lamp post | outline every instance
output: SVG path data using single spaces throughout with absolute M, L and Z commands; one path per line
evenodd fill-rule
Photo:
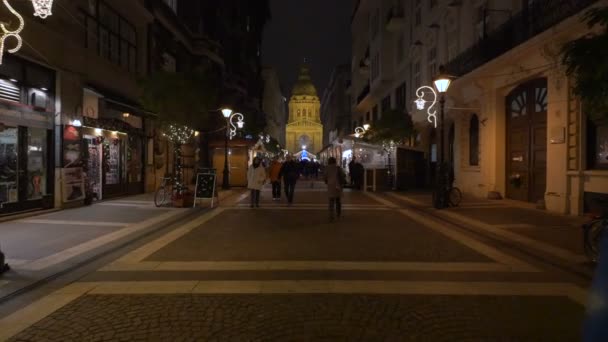
M 369 124 L 365 124 L 361 127 L 362 126 L 357 127 L 354 129 L 355 133 L 354 134 L 355 138 L 362 138 L 367 132 L 371 127 Z M 357 140 L 353 139 L 353 157 L 357 156 L 356 155 L 356 141 Z
M 229 178 L 230 170 L 229 172 L 228 155 L 228 140 L 231 140 L 236 134 L 237 126 L 240 130 L 244 125 L 244 116 L 239 113 L 234 113 L 230 108 L 225 108 L 221 110 L 223 116 L 226 120 L 225 144 L 224 155 L 225 158 L 224 162 L 223 179 L 222 188 L 226 190 L 230 189 Z M 238 120 L 235 127 L 233 120 L 236 117 Z
M 437 174 L 434 201 L 434 207 L 437 209 L 447 208 L 447 197 L 445 193 L 447 189 L 447 168 L 445 164 L 444 153 L 444 129 L 445 95 L 450 85 L 452 77 L 446 74 L 443 66 L 439 67 L 440 74 L 435 78 L 433 82 L 437 91 L 441 95 L 439 100 L 440 106 L 440 121 L 439 126 L 440 144 L 439 148 L 440 152 L 439 157 L 439 165 L 437 169 Z

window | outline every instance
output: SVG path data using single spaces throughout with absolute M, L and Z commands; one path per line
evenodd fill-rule
M 372 66 L 371 75 L 372 81 L 374 80 L 378 77 L 380 69 L 379 62 L 379 52 L 377 52 L 372 59 Z
M 436 47 L 432 47 L 434 48 L 429 49 L 428 55 L 429 75 L 431 78 L 435 77 L 437 73 L 436 60 L 437 55 L 437 51 Z
M 400 109 L 401 110 L 405 110 L 406 108 L 406 84 L 404 81 L 395 91 L 395 96 L 396 108 Z
M 421 78 L 420 71 L 420 63 L 418 60 L 414 65 L 414 85 L 416 89 L 420 87 L 420 80 L 421 82 L 420 76 Z
M 18 202 L 19 171 L 18 154 L 18 129 L 15 127 L 5 127 L 0 134 L 0 177 L 2 181 L 0 184 L 0 203 Z
M 597 120 L 587 119 L 587 169 L 608 169 L 608 119 Z
M 397 64 L 401 63 L 401 60 L 402 62 L 404 58 L 405 44 L 405 33 L 401 32 L 398 37 L 397 40 L 397 49 L 396 54 Z
M 373 107 L 372 116 L 372 122 L 376 122 L 378 119 L 378 107 L 377 105 Z
M 137 67 L 137 35 L 134 27 L 117 13 L 101 1 L 90 0 L 88 10 L 85 14 L 85 30 L 86 34 L 85 43 L 86 48 L 96 51 L 98 55 L 117 65 L 119 65 L 131 72 L 135 72 Z M 172 3 L 177 4 L 177 0 L 164 0 L 170 7 Z
M 473 114 L 472 118 L 470 119 L 469 130 L 469 165 L 474 166 L 479 166 L 479 121 L 477 115 Z
M 391 110 L 391 97 L 389 93 L 382 101 L 382 109 L 381 107 L 382 113 L 388 112 L 387 111 Z

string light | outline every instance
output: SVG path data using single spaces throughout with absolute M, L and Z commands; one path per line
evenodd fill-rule
M 37 16 L 45 20 L 48 16 L 52 15 L 52 10 L 53 0 L 31 0 L 32 3 L 34 8 L 34 16 Z
M 171 124 L 167 127 L 166 132 L 162 135 L 170 139 L 172 143 L 179 144 L 186 144 L 191 138 L 194 134 L 194 130 L 186 126 L 182 125 Z
M 24 27 L 24 22 L 23 18 L 8 2 L 8 0 L 3 0 L 3 3 L 12 14 L 18 18 L 19 24 L 18 28 L 12 31 L 8 29 L 4 23 L 0 23 L 0 28 L 2 32 L 0 36 L 0 65 L 2 64 L 4 51 L 5 41 L 9 38 L 14 38 L 17 43 L 15 47 L 11 49 L 6 49 L 10 53 L 15 53 L 21 49 L 22 45 L 22 39 L 20 34 Z

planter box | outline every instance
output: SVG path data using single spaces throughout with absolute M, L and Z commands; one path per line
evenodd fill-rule
M 173 202 L 173 206 L 176 207 L 181 208 L 188 207 L 192 207 L 192 206 L 194 202 L 194 198 L 193 194 L 185 193 L 187 194 L 183 194 L 180 198 L 175 199 Z

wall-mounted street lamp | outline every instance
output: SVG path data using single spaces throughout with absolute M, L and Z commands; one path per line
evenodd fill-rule
M 223 178 L 222 188 L 226 190 L 230 188 L 229 180 L 228 157 L 228 140 L 233 138 L 236 134 L 237 128 L 239 129 L 243 128 L 244 124 L 244 116 L 240 113 L 233 113 L 232 109 L 228 108 L 222 108 L 221 111 L 222 115 L 226 120 L 226 125 L 224 157 L 225 157 L 224 163 Z M 234 118 L 238 118 L 235 125 Z
M 441 95 L 439 101 L 440 105 L 439 132 L 440 139 L 439 152 L 440 150 L 435 188 L 434 205 L 438 210 L 447 207 L 447 197 L 445 193 L 447 186 L 446 182 L 448 169 L 444 164 L 444 127 L 445 105 L 445 94 L 448 90 L 454 77 L 446 73 L 444 67 L 440 65 L 439 70 L 440 74 L 433 79 L 434 88 L 427 86 L 423 86 L 417 89 L 416 94 L 419 98 L 415 101 L 417 109 L 424 110 L 428 101 L 424 99 L 425 94 L 425 90 L 429 92 L 434 96 L 431 104 L 427 109 L 427 120 L 434 125 L 434 128 L 437 129 L 437 119 L 435 106 L 437 102 L 437 92 Z
M 355 137 L 358 138 L 363 137 L 368 130 L 369 130 L 371 126 L 368 124 L 364 124 L 363 127 L 356 127 L 355 130 Z

